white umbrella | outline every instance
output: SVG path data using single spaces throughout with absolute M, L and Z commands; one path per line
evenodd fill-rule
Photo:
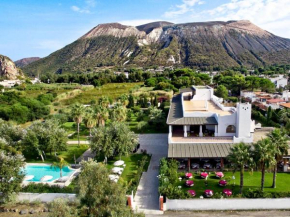
M 119 160 L 115 162 L 114 165 L 115 166 L 120 166 L 124 164 L 125 162 L 121 160 Z
M 44 176 L 39 180 L 42 182 L 50 180 L 54 177 L 53 176 L 47 175 L 45 176 Z
M 34 175 L 27 175 L 24 177 L 24 181 L 26 181 L 30 180 L 34 178 Z
M 118 180 L 119 179 L 118 175 L 115 175 L 111 174 L 110 176 L 109 174 L 109 178 L 111 181 L 115 181 L 117 179 Z
M 112 170 L 113 173 L 119 173 L 123 171 L 123 168 L 118 167 L 114 167 Z

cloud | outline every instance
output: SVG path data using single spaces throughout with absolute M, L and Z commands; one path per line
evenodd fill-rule
M 290 31 L 288 28 L 290 21 L 290 0 L 228 0 L 224 3 L 210 9 L 210 1 L 207 1 L 207 8 L 203 7 L 198 7 L 198 4 L 203 4 L 204 2 L 196 0 L 182 0 L 181 4 L 177 5 L 162 16 L 166 17 L 173 18 L 175 22 L 183 22 L 204 21 L 219 20 L 223 21 L 234 20 L 249 20 L 253 23 L 266 30 L 280 36 L 290 38 Z
M 289 25 L 290 15 L 290 9 L 289 11 L 290 4 L 290 0 L 231 0 L 230 2 L 221 5 L 213 9 L 202 12 L 203 16 L 209 16 L 216 20 L 242 20 L 244 19 L 249 20 L 259 26 L 269 31 L 284 37 L 290 37 L 289 31 L 286 29 Z
M 94 0 L 85 0 L 84 2 L 84 6 L 82 7 L 74 6 L 76 5 L 71 6 L 71 10 L 75 11 L 73 12 L 86 13 L 91 13 L 91 9 L 95 7 L 96 5 L 96 1 Z
M 134 20 L 128 20 L 120 21 L 118 22 L 124 25 L 132 26 L 136 26 L 149 23 L 158 21 L 159 20 L 147 19 L 138 19 Z
M 164 13 L 164 17 L 171 18 L 181 15 L 182 15 L 193 10 L 193 8 L 196 4 L 200 5 L 205 3 L 204 1 L 200 0 L 182 0 L 182 4 L 176 5 L 174 7 L 173 6 L 171 10 Z

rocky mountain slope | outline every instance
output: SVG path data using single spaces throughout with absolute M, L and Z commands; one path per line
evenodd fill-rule
M 276 36 L 262 29 L 248 21 L 243 20 L 241 21 L 215 22 L 185 23 L 186 24 L 174 24 L 167 22 L 155 22 L 136 27 L 123 25 L 118 23 L 101 24 L 97 26 L 76 41 L 40 60 L 32 63 L 24 68 L 25 72 L 31 74 L 35 74 L 43 72 L 83 72 L 99 66 L 121 66 L 136 65 L 141 66 L 164 65 L 175 65 L 197 67 L 204 69 L 215 69 L 243 65 L 250 67 L 255 67 L 277 63 L 290 63 L 290 40 Z
M 13 80 L 18 78 L 16 77 L 22 76 L 22 72 L 18 69 L 17 68 L 13 61 L 9 58 L 5 56 L 1 55 L 0 56 L 0 78 L 8 79 L 9 80 Z
M 15 65 L 20 68 L 21 68 L 27 65 L 40 59 L 39 57 L 28 57 L 30 58 L 25 58 L 15 61 Z

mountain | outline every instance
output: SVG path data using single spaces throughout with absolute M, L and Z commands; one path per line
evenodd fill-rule
M 0 56 L 0 78 L 9 79 L 7 80 L 12 80 L 16 79 L 20 76 L 22 76 L 22 74 L 21 70 L 17 69 L 14 62 L 9 58 L 5 56 L 1 55 Z
M 22 69 L 29 74 L 35 74 L 43 72 L 83 72 L 101 66 L 134 66 L 171 65 L 195 67 L 205 69 L 219 69 L 242 65 L 249 67 L 258 67 L 264 65 L 290 63 L 290 39 L 281 38 L 272 34 L 245 20 L 237 21 L 220 22 L 222 21 L 176 24 L 165 22 L 155 22 L 135 27 L 123 25 L 118 23 L 100 24 L 74 42 L 55 52 L 47 57 L 30 64 Z
M 28 57 L 30 58 L 25 58 L 15 61 L 15 65 L 20 68 L 21 68 L 27 65 L 40 59 L 39 57 Z

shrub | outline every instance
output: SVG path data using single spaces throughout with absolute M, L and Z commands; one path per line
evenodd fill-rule
M 75 193 L 75 189 L 74 188 L 72 185 L 65 187 L 61 188 L 57 186 L 49 186 L 48 184 L 38 183 L 39 184 L 33 183 L 31 183 L 24 187 L 23 187 L 21 191 L 23 192 L 36 193 Z

